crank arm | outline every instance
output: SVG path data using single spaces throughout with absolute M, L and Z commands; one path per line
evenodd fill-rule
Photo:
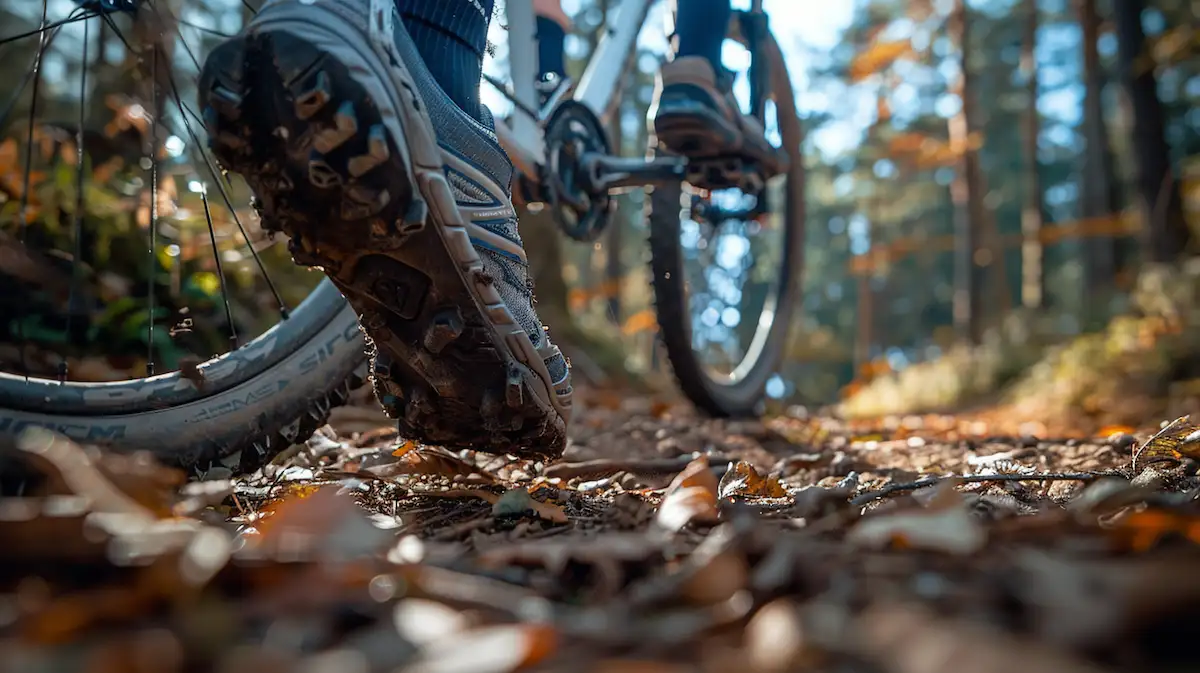
M 620 157 L 597 153 L 585 153 L 581 159 L 580 164 L 590 191 L 599 192 L 608 192 L 619 189 L 682 181 L 686 174 L 687 159 L 677 157 L 661 157 L 650 160 Z

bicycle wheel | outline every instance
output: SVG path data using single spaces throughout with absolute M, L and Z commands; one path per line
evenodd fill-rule
M 733 189 L 707 193 L 686 183 L 654 187 L 649 207 L 652 283 L 661 338 L 679 386 L 697 407 L 714 416 L 741 416 L 755 414 L 781 361 L 790 325 L 801 300 L 805 207 L 805 172 L 799 153 L 803 137 L 792 88 L 782 53 L 772 35 L 765 30 L 751 51 L 755 53 L 748 78 L 766 85 L 751 86 L 751 107 L 773 141 L 789 148 L 792 158 L 789 170 L 755 191 Z M 659 151 L 652 139 L 651 151 Z
M 31 425 L 49 428 L 81 442 L 127 452 L 150 451 L 165 463 L 202 472 L 218 461 L 244 471 L 255 469 L 288 446 L 308 438 L 367 376 L 367 360 L 356 316 L 337 290 L 320 276 L 292 267 L 289 253 L 248 223 L 254 216 L 245 184 L 225 176 L 202 141 L 204 124 L 190 104 L 204 51 L 239 28 L 237 13 L 215 13 L 199 0 L 80 0 L 68 14 L 53 15 L 58 2 L 0 4 L 9 37 L 0 38 L 0 48 L 30 68 L 0 115 L 0 174 L 0 253 L 0 316 L 0 446 L 9 445 Z

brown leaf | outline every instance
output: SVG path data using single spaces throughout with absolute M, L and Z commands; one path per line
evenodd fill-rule
M 785 498 L 790 494 L 776 476 L 763 477 L 752 464 L 745 461 L 738 461 L 731 469 L 727 470 L 720 482 L 718 492 L 721 499 L 741 497 Z
M 867 547 L 880 548 L 891 546 L 929 550 L 962 555 L 968 555 L 982 548 L 986 542 L 986 531 L 962 504 L 961 496 L 954 492 L 952 483 L 947 482 L 940 490 L 928 508 L 866 517 L 850 530 L 845 539 L 849 542 Z
M 844 507 L 856 491 L 856 487 L 852 485 L 841 485 L 829 488 L 816 485 L 810 485 L 800 489 L 793 494 L 794 500 L 793 505 L 786 510 L 788 515 L 795 518 L 813 519 L 830 513 L 840 506 Z
M 1161 430 L 1134 452 L 1132 467 L 1135 473 L 1154 463 L 1161 462 L 1179 462 L 1183 457 L 1200 458 L 1200 428 L 1191 422 L 1190 416 L 1183 416 L 1173 421 Z
M 480 472 L 477 468 L 444 449 L 436 447 L 418 445 L 410 441 L 406 441 L 393 451 L 392 455 L 400 459 L 395 462 L 366 469 L 366 471 L 381 477 L 393 477 L 409 475 L 426 475 L 446 477 L 452 480 L 456 478 L 481 480 L 487 483 L 494 483 L 495 479 L 490 475 Z
M 554 653 L 558 647 L 558 634 L 552 626 L 533 624 L 515 624 L 480 628 L 443 638 L 426 645 L 413 663 L 400 670 L 404 673 L 507 673 L 534 666 Z
M 673 491 L 681 488 L 698 487 L 711 491 L 715 498 L 718 488 L 718 483 L 710 468 L 708 456 L 702 455 L 691 461 L 673 480 L 665 492 L 669 495 Z
M 24 432 L 18 440 L 18 448 L 48 476 L 53 484 L 67 494 L 83 496 L 89 500 L 91 511 L 127 515 L 143 522 L 155 519 L 154 513 L 135 498 L 115 486 L 97 466 L 84 450 L 68 439 L 41 428 L 33 428 Z
M 869 608 L 859 621 L 858 631 L 866 653 L 889 673 L 1009 673 L 1016 670 L 1025 673 L 1099 673 L 1106 670 L 1040 643 L 1012 636 L 981 624 L 940 619 L 921 609 L 896 606 L 880 606 Z
M 537 514 L 540 518 L 557 523 L 566 523 L 568 518 L 563 507 L 553 503 L 542 502 L 534 499 L 526 489 L 517 487 L 509 490 L 493 502 L 493 514 L 497 516 L 520 514 L 531 511 Z
M 749 569 L 744 554 L 735 550 L 727 550 L 716 554 L 706 560 L 680 587 L 680 595 L 692 604 L 701 605 L 710 605 L 728 600 L 736 593 L 745 589 L 749 580 Z
M 261 534 L 251 538 L 259 552 L 290 557 L 314 555 L 340 560 L 371 554 L 379 550 L 390 537 L 388 533 L 375 527 L 351 495 L 339 494 L 341 486 L 331 485 L 308 489 L 296 489 L 295 495 L 273 503 L 264 509 L 264 517 L 258 528 Z
M 481 499 L 493 505 L 493 516 L 499 516 L 518 514 L 531 511 L 542 518 L 555 523 L 566 523 L 568 519 L 564 508 L 556 504 L 535 500 L 525 488 L 513 488 L 500 495 L 480 489 L 453 489 L 445 491 L 436 491 L 422 494 L 432 497 L 453 498 L 476 498 Z
M 201 363 L 200 359 L 194 356 L 185 356 L 179 360 L 179 369 L 181 377 L 191 382 L 195 386 L 197 390 L 203 390 L 206 383 L 206 379 L 204 373 L 199 367 Z
M 704 523 L 716 523 L 719 517 L 718 500 L 718 483 L 710 468 L 707 456 L 702 455 L 694 460 L 678 474 L 668 487 L 663 500 L 659 507 L 656 522 L 666 530 L 677 531 L 693 521 Z
M 1196 544 L 1200 544 L 1200 518 L 1194 515 L 1155 508 L 1130 513 L 1111 524 L 1110 533 L 1120 548 L 1136 552 L 1144 552 L 1155 546 L 1161 539 L 1169 535 L 1177 535 Z
M 799 659 L 806 646 L 805 636 L 799 610 L 793 602 L 787 599 L 779 599 L 763 607 L 747 624 L 744 635 L 747 658 L 753 669 L 767 673 L 781 673 L 798 668 Z
M 419 646 L 448 638 L 465 630 L 470 622 L 463 613 L 437 601 L 420 598 L 407 598 L 396 603 L 393 613 L 393 620 L 397 630 L 407 640 Z

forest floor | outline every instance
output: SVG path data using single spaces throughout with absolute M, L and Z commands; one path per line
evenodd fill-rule
M 1160 433 L 1160 418 L 1140 428 L 1108 428 L 1101 437 L 1076 437 L 994 412 L 969 416 L 906 416 L 849 423 L 796 410 L 762 422 L 701 419 L 686 405 L 598 390 L 581 392 L 571 443 L 561 461 L 547 465 L 402 443 L 368 401 L 338 412 L 319 435 L 254 476 L 236 479 L 214 473 L 198 483 L 139 458 L 99 456 L 49 435 L 31 438 L 24 450 L 49 478 L 38 490 L 0 501 L 0 670 L 146 673 L 213 670 L 230 673 L 402 671 L 488 673 L 521 670 L 974 673 L 1192 670 L 1200 594 L 1200 480 L 1189 454 L 1200 433 L 1185 420 Z M 1181 460 L 1144 467 L 1151 455 Z

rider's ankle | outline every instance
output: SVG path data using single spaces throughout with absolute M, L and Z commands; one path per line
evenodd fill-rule
M 678 37 L 678 48 L 674 58 L 701 56 L 708 60 L 719 75 L 724 70 L 721 57 L 723 44 L 728 31 L 728 26 L 732 13 L 730 0 L 693 0 L 687 4 L 687 11 L 677 16 L 675 30 Z
M 429 71 L 443 91 L 465 112 L 478 120 L 483 119 L 479 95 L 483 57 L 487 42 L 487 33 L 495 0 L 397 0 L 397 5 L 404 23 Z

